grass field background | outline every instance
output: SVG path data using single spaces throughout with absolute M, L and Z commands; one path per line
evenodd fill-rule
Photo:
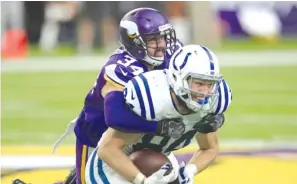
M 267 41 L 269 40 L 265 40 L 253 38 L 249 39 L 228 39 L 222 40 L 222 42 L 220 46 L 215 48 L 210 48 L 216 51 L 245 51 L 272 50 L 276 51 L 281 50 L 296 50 L 297 48 L 297 43 L 296 45 L 297 39 L 294 37 L 289 37 L 287 38 L 283 38 Z M 61 45 L 55 48 L 50 52 L 42 52 L 38 45 L 30 45 L 29 48 L 27 57 L 34 57 L 38 56 L 47 57 L 73 56 L 77 55 L 77 51 L 75 47 L 70 45 Z M 94 54 L 104 54 L 104 49 L 102 48 L 95 48 L 93 51 Z
M 2 144 L 52 144 L 64 131 L 68 122 L 77 116 L 82 107 L 84 98 L 90 88 L 92 87 L 97 75 L 97 71 L 71 72 L 52 72 L 34 73 L 2 73 Z M 257 139 L 274 140 L 297 141 L 297 66 L 280 66 L 278 67 L 224 67 L 222 71 L 230 85 L 233 92 L 233 100 L 232 105 L 226 114 L 226 122 L 224 126 L 220 131 L 220 137 L 223 139 Z M 73 138 L 67 140 L 68 143 L 73 142 Z

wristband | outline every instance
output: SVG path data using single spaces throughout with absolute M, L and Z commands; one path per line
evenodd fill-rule
M 187 166 L 186 164 L 186 169 L 188 172 L 192 174 L 192 176 L 195 176 L 197 174 L 198 170 L 197 166 L 194 164 L 188 164 Z
M 133 182 L 135 184 L 144 184 L 145 178 L 146 178 L 142 173 L 138 173 L 135 178 Z

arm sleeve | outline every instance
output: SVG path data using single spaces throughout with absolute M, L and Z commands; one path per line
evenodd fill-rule
M 158 122 L 154 121 L 148 121 L 142 118 L 133 112 L 128 108 L 127 107 L 124 97 L 123 92 L 117 91 L 116 91 L 108 93 L 105 97 L 104 105 L 105 119 L 105 120 L 108 126 L 117 130 L 124 131 L 122 132 L 144 133 L 155 133 L 157 130 L 158 126 Z

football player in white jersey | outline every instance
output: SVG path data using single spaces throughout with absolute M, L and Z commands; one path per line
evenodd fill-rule
M 218 153 L 218 142 L 217 131 L 222 125 L 224 121 L 223 113 L 227 110 L 231 103 L 232 97 L 231 90 L 220 73 L 218 61 L 214 53 L 204 46 L 196 45 L 189 45 L 183 47 L 176 52 L 170 60 L 168 69 L 151 71 L 137 76 L 128 82 L 124 90 L 124 97 L 128 107 L 142 118 L 153 121 L 158 121 L 170 127 L 171 137 L 167 136 L 148 134 L 127 133 L 110 128 L 105 132 L 88 161 L 85 174 L 87 183 L 109 183 L 126 184 L 130 183 L 141 184 L 154 184 L 152 183 L 164 184 L 173 181 L 178 177 L 180 184 L 193 183 L 194 176 L 204 170 L 216 157 Z M 129 159 L 128 155 L 137 150 L 145 148 L 151 149 L 155 151 L 161 152 L 168 156 L 174 168 L 170 174 L 164 177 L 164 170 L 161 169 L 149 177 L 145 177 Z M 200 147 L 187 164 L 178 165 L 177 161 L 172 152 L 189 145 L 193 137 Z M 117 117 L 122 114 L 116 114 Z

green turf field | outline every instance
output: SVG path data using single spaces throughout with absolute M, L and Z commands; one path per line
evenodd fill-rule
M 52 144 L 64 131 L 69 121 L 77 116 L 81 109 L 83 103 L 84 97 L 93 84 L 97 75 L 96 71 L 90 71 L 86 72 L 55 72 L 33 73 L 2 73 L 2 144 Z M 241 67 L 223 68 L 222 71 L 229 83 L 233 91 L 233 103 L 226 116 L 226 123 L 219 133 L 222 139 L 261 139 L 272 140 L 276 139 L 287 140 L 297 140 L 297 66 L 284 66 L 282 67 Z M 65 141 L 69 143 L 73 141 L 73 136 Z
M 282 38 L 278 41 L 271 41 L 271 42 L 253 38 L 249 39 L 226 39 L 222 40 L 221 45 L 217 47 L 210 49 L 214 49 L 216 51 L 247 51 L 270 50 L 276 50 L 274 51 L 283 50 L 296 50 L 297 48 L 297 39 L 292 37 L 293 38 Z M 42 52 L 42 50 L 36 45 L 29 45 L 28 57 L 35 57 L 37 56 L 48 57 L 73 56 L 77 54 L 78 54 L 76 49 L 74 45 L 65 45 L 61 44 L 50 52 L 48 53 Z M 102 54 L 105 52 L 104 48 L 94 48 L 93 53 L 96 54 Z

